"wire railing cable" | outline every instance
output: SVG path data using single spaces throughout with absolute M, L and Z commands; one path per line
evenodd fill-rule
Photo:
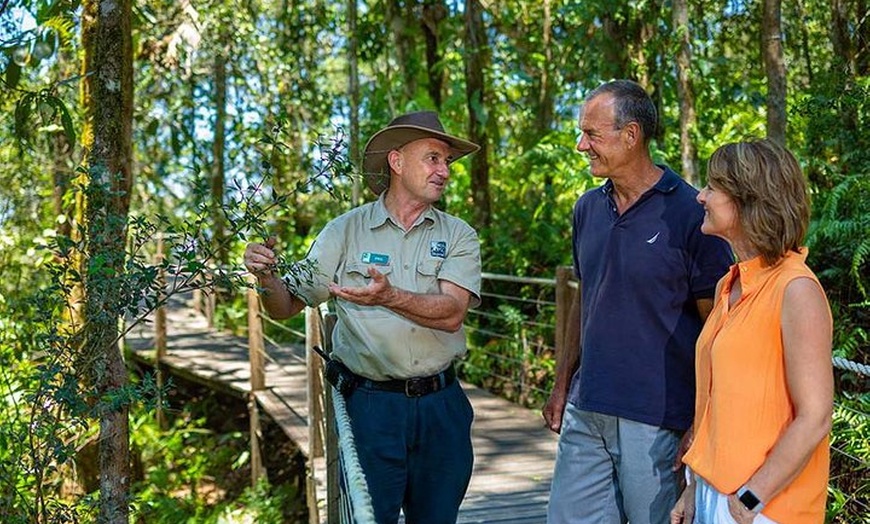
M 305 333 L 291 328 L 281 323 L 274 320 L 267 315 L 261 315 L 260 316 L 263 321 L 283 331 L 303 340 L 304 341 L 306 337 Z

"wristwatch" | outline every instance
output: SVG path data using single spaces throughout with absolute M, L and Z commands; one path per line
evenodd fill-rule
M 749 489 L 744 484 L 737 492 L 737 497 L 747 510 L 754 513 L 758 513 L 763 509 L 764 505 L 758 497 Z

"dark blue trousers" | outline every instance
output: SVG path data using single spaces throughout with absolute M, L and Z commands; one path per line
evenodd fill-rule
M 346 400 L 360 462 L 366 478 L 378 524 L 392 524 L 397 522 L 400 508 L 404 511 L 406 524 L 454 524 L 471 476 L 473 457 L 470 432 L 473 415 L 472 406 L 457 380 L 445 389 L 421 397 L 411 398 L 402 393 L 374 390 L 361 385 Z

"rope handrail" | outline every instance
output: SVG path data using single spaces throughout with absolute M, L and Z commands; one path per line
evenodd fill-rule
M 341 519 L 342 523 L 372 524 L 376 522 L 365 475 L 360 464 L 355 445 L 353 433 L 344 398 L 335 388 L 330 386 L 334 413 L 335 424 L 337 429 L 338 443 L 343 488 L 341 492 L 346 511 L 342 511 Z
M 842 370 L 846 370 L 855 372 L 864 376 L 870 376 L 870 366 L 849 360 L 842 357 L 834 356 L 832 358 L 832 362 L 835 367 Z

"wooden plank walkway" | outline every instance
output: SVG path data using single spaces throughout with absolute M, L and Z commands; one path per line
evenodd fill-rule
M 458 523 L 524 524 L 544 522 L 556 447 L 556 436 L 544 428 L 540 414 L 507 401 L 473 385 L 462 383 L 476 412 L 472 430 L 475 464 L 469 489 L 460 511 Z M 192 309 L 175 307 L 167 310 L 167 356 L 164 362 L 173 373 L 237 395 L 245 395 L 250 391 L 247 340 L 220 333 L 208 327 L 206 320 Z M 267 345 L 266 390 L 257 395 L 260 405 L 307 456 L 309 447 L 306 371 L 303 347 Z M 125 342 L 136 360 L 153 363 L 153 325 L 140 324 L 129 333 Z M 325 460 L 319 457 L 314 463 L 320 520 L 325 523 Z

